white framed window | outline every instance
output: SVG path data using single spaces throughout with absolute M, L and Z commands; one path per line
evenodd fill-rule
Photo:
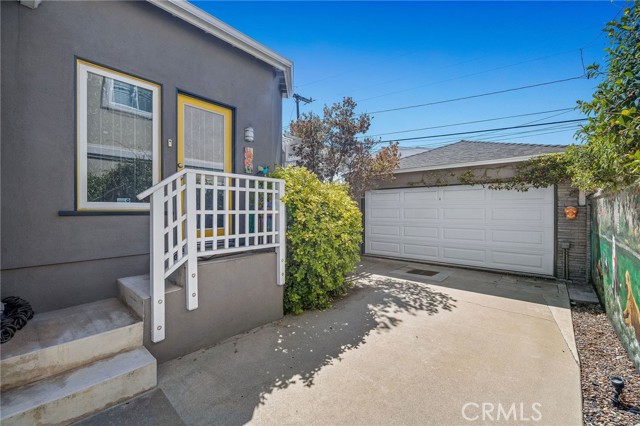
M 160 86 L 156 84 L 77 59 L 77 210 L 109 210 L 132 211 L 148 210 L 148 202 L 139 202 L 135 196 L 160 180 Z

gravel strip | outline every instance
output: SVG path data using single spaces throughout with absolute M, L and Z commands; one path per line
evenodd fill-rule
M 614 407 L 610 399 L 613 395 L 613 389 L 609 382 L 609 377 L 615 375 L 623 377 L 626 383 L 622 396 L 624 402 L 640 407 L 640 375 L 629 358 L 606 314 L 598 304 L 580 304 L 572 307 L 572 313 L 576 342 L 580 360 L 583 403 L 583 417 L 585 425 L 640 425 L 640 415 L 620 410 Z

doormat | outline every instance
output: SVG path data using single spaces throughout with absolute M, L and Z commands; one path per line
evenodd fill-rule
M 440 272 L 428 270 L 415 269 L 411 269 L 407 271 L 405 273 L 412 274 L 427 276 L 433 276 L 438 274 Z
M 407 279 L 414 280 L 425 279 L 432 282 L 442 282 L 451 275 L 451 271 L 443 268 L 442 270 L 426 269 L 421 269 L 414 267 L 410 266 L 406 266 L 395 270 L 391 271 L 392 274 L 402 276 Z

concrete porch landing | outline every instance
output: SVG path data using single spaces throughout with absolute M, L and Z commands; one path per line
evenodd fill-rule
M 363 261 L 355 278 L 356 287 L 331 310 L 292 316 L 232 338 L 212 348 L 196 352 L 163 364 L 159 368 L 159 386 L 186 425 L 236 424 L 332 424 L 336 425 L 403 424 L 439 425 L 492 424 L 502 406 L 504 416 L 497 424 L 581 425 L 580 378 L 566 287 L 562 283 L 490 273 L 368 258 Z M 445 280 L 431 285 L 428 276 L 393 275 L 395 271 L 407 266 L 450 274 Z M 490 404 L 493 408 L 483 419 L 482 404 Z M 538 422 L 531 421 L 536 415 L 534 403 L 541 417 Z

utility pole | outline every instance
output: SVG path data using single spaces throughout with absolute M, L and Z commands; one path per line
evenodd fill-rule
M 293 94 L 293 98 L 295 99 L 296 103 L 296 108 L 297 118 L 298 120 L 300 116 L 299 107 L 299 103 L 301 100 L 304 104 L 308 104 L 314 101 L 313 100 L 312 98 L 306 98 L 301 96 L 297 94 Z

